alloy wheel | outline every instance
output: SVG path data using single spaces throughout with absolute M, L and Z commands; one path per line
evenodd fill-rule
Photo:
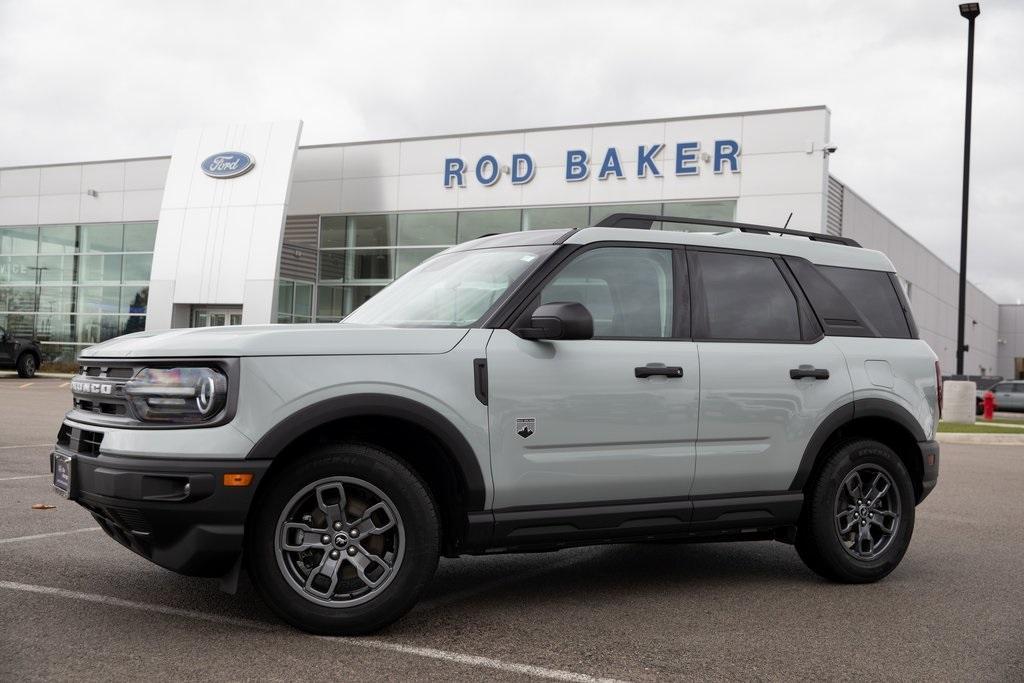
M 899 492 L 891 474 L 884 467 L 874 464 L 859 465 L 849 472 L 843 480 L 836 494 L 834 510 L 835 531 L 845 550 L 855 558 L 863 561 L 875 559 L 889 548 L 899 529 L 901 517 L 901 502 Z
M 329 477 L 309 484 L 294 495 L 284 508 L 275 530 L 275 548 L 278 565 L 288 585 L 305 599 L 320 605 L 335 608 L 349 607 L 365 603 L 385 590 L 399 571 L 405 551 L 405 532 L 401 517 L 391 499 L 373 484 L 354 477 Z

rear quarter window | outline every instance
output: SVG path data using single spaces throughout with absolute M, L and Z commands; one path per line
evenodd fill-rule
M 861 319 L 881 337 L 892 338 L 912 338 L 911 328 L 901 300 L 888 272 L 829 266 L 817 266 L 817 270 L 835 286 L 855 308 Z

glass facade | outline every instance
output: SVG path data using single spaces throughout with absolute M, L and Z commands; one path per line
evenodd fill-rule
M 123 334 L 144 330 L 156 222 L 73 225 L 0 227 L 0 325 L 14 335 L 35 338 L 41 342 L 45 359 L 72 362 L 80 348 Z
M 593 224 L 614 213 L 646 213 L 715 220 L 734 220 L 736 200 L 524 208 L 328 216 L 323 216 L 320 222 L 318 274 L 315 290 L 315 317 L 318 322 L 337 322 L 392 281 L 428 258 L 453 245 L 490 234 L 536 229 L 581 227 Z M 308 318 L 298 316 L 279 303 L 279 322 L 306 322 Z M 288 298 L 288 287 L 307 284 L 282 281 L 279 290 L 279 300 L 298 302 L 298 297 Z M 652 229 L 685 230 L 689 227 L 682 224 L 656 223 Z
M 277 323 L 307 323 L 312 322 L 312 304 L 314 283 L 283 279 L 278 281 L 278 308 Z

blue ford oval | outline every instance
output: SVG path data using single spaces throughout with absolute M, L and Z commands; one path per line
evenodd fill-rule
M 201 163 L 201 169 L 206 175 L 216 178 L 230 178 L 243 175 L 253 168 L 255 161 L 246 153 L 234 151 L 215 153 L 207 158 Z

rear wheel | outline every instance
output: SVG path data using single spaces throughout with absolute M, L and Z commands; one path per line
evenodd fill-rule
M 910 476 L 901 460 L 887 445 L 871 440 L 859 440 L 840 445 L 832 452 L 808 493 L 795 545 L 799 554 L 809 568 L 825 578 L 848 583 L 860 583 L 876 581 L 889 574 L 900 562 L 908 547 L 913 531 L 915 515 L 915 498 Z
M 248 566 L 254 582 L 263 597 L 280 616 L 298 628 L 319 634 L 352 635 L 374 631 L 396 620 L 412 606 L 433 575 L 439 557 L 439 526 L 437 509 L 423 481 L 396 456 L 367 444 L 324 445 L 289 467 L 254 505 L 254 514 L 247 537 Z
M 34 376 L 38 365 L 35 356 L 31 353 L 23 353 L 19 358 L 17 362 L 17 371 L 20 377 L 25 378 L 30 378 Z

